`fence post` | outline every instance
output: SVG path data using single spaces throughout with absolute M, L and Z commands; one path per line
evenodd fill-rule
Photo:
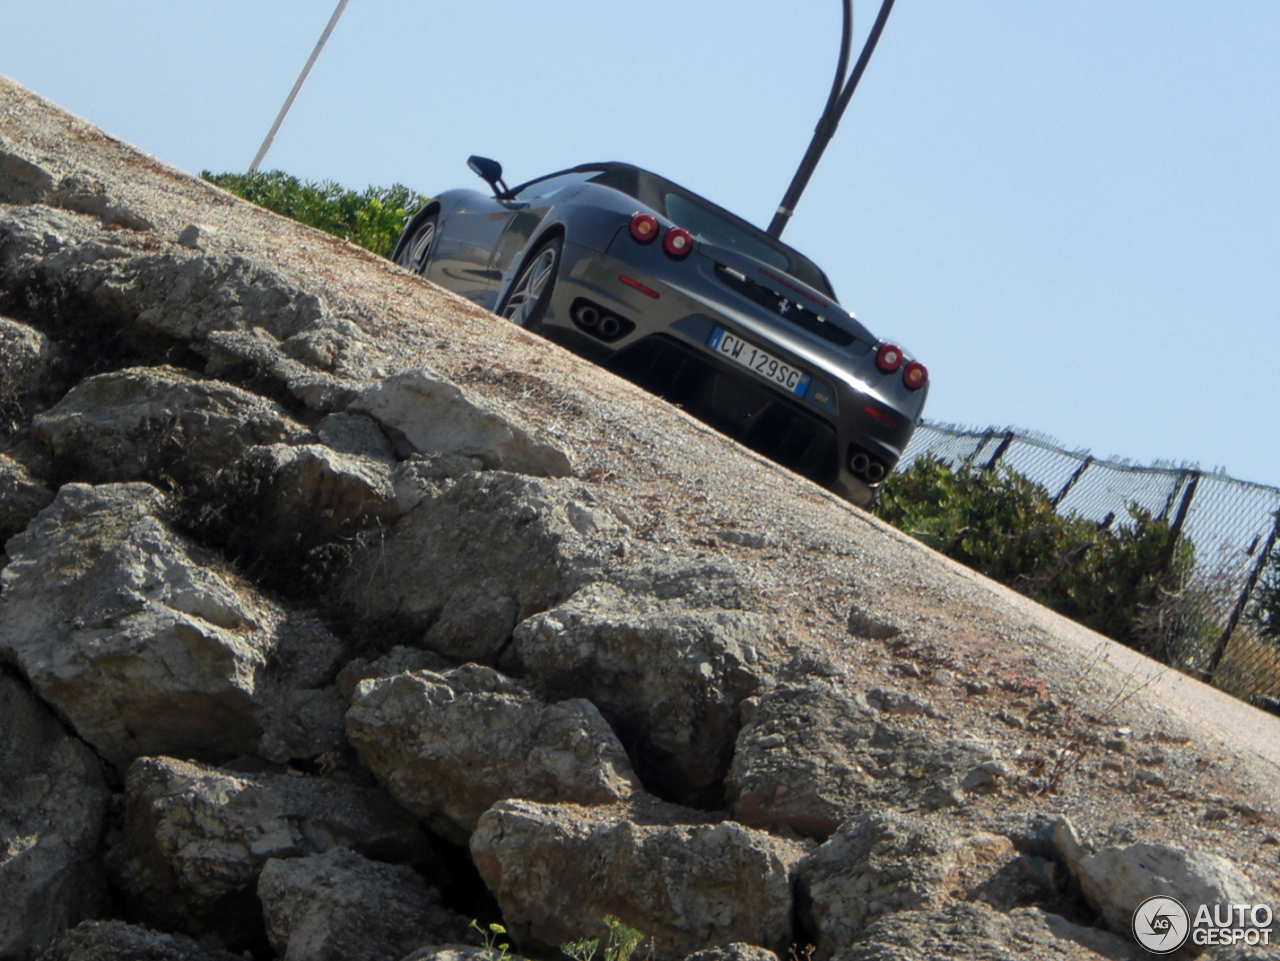
M 1052 499 L 1052 506 L 1056 509 L 1059 504 L 1093 462 L 1095 458 L 1091 454 L 1086 456 L 1077 470 L 1070 476 L 1056 496 Z
M 1004 435 L 1003 439 L 982 469 L 985 473 L 993 470 L 996 465 L 1008 449 L 1015 437 L 1015 432 L 1009 429 Z
M 1177 542 L 1179 538 L 1191 504 L 1196 492 L 1201 475 L 1198 470 L 1190 473 L 1190 480 L 1184 490 L 1175 515 L 1169 529 L 1168 539 L 1163 549 L 1156 566 L 1157 576 L 1163 576 L 1171 567 L 1175 552 Z
M 1214 650 L 1206 669 L 1207 680 L 1212 683 L 1217 669 L 1245 607 L 1253 591 L 1280 533 L 1280 512 L 1276 513 L 1276 521 L 1255 565 L 1251 571 L 1232 611 L 1227 624 Z
M 995 436 L 995 432 L 989 429 L 983 434 L 974 450 L 964 459 L 963 463 L 971 463 L 973 459 L 978 455 L 986 444 Z

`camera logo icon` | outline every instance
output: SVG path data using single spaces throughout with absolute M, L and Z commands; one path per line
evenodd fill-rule
M 1186 942 L 1190 927 L 1190 916 L 1181 903 L 1173 898 L 1165 896 L 1153 896 L 1141 902 L 1135 910 L 1132 922 L 1132 934 L 1141 946 L 1153 954 L 1167 954 L 1176 951 Z

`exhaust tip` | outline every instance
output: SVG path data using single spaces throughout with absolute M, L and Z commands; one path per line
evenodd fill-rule
M 600 319 L 598 311 L 593 307 L 589 305 L 583 305 L 578 308 L 575 318 L 580 325 L 585 328 L 590 328 L 595 326 Z
M 882 480 L 886 472 L 884 466 L 875 462 L 871 462 L 867 468 L 865 473 L 868 481 L 874 484 Z
M 599 330 L 601 335 L 605 337 L 613 337 L 617 335 L 621 328 L 619 320 L 611 315 L 607 315 L 599 319 Z
M 850 460 L 850 468 L 853 473 L 860 475 L 866 473 L 870 465 L 870 459 L 866 454 L 860 453 L 855 453 Z

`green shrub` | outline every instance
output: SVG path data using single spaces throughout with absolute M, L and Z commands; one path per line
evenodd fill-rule
M 259 206 L 350 241 L 384 257 L 390 255 L 408 217 L 429 199 L 398 183 L 389 188 L 369 187 L 362 193 L 347 189 L 331 181 L 317 182 L 304 181 L 280 171 L 239 174 L 202 171 L 202 178 Z
M 942 553 L 1118 641 L 1143 650 L 1163 648 L 1165 640 L 1150 628 L 1164 619 L 1151 617 L 1152 610 L 1177 598 L 1194 562 L 1192 545 L 1182 538 L 1169 555 L 1169 523 L 1131 505 L 1129 524 L 1101 525 L 1074 515 L 1059 515 L 1046 489 L 1011 469 L 979 470 L 966 465 L 956 468 L 928 455 L 887 480 L 873 508 L 878 516 Z

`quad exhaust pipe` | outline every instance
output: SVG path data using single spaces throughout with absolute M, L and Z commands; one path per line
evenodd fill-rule
M 616 337 L 621 328 L 620 321 L 615 317 L 611 315 L 605 315 L 599 319 L 599 330 L 601 335 L 606 339 Z
M 581 304 L 575 313 L 575 319 L 579 325 L 585 329 L 590 329 L 596 326 L 600 318 L 599 312 L 592 306 L 588 304 Z

